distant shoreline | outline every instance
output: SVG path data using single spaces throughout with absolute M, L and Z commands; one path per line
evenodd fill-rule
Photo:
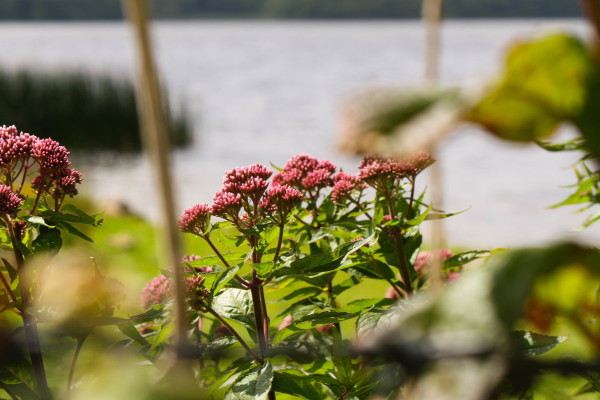
M 161 22 L 191 22 L 195 21 L 212 22 L 302 22 L 373 22 L 377 21 L 386 22 L 409 21 L 419 22 L 422 19 L 413 17 L 399 18 L 295 18 L 237 17 L 225 16 L 223 17 L 205 17 L 173 18 L 161 17 L 153 18 L 154 21 Z M 465 21 L 463 22 L 476 21 L 515 21 L 536 20 L 555 21 L 570 20 L 581 20 L 581 16 L 517 16 L 513 17 L 495 16 L 488 16 L 484 17 L 448 17 L 443 20 L 447 22 Z M 124 18 L 110 18 L 100 19 L 96 18 L 64 19 L 4 19 L 0 18 L 0 24 L 7 23 L 41 23 L 45 22 L 54 23 L 115 22 L 123 22 Z

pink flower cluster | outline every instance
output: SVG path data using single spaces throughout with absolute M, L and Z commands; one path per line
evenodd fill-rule
M 66 196 L 72 197 L 78 193 L 77 187 L 82 181 L 82 175 L 77 171 L 70 168 L 69 153 L 66 148 L 50 138 L 41 139 L 36 136 L 20 132 L 13 126 L 0 126 L 0 171 L 5 184 L 19 194 L 22 189 L 22 185 L 29 173 L 35 171 L 36 175 L 32 180 L 32 188 L 39 192 L 44 192 L 52 196 L 55 201 L 56 210 Z M 12 184 L 21 185 L 15 189 Z
M 208 226 L 210 215 L 208 204 L 196 204 L 185 210 L 183 215 L 178 222 L 179 228 L 183 232 L 191 233 L 201 235 L 205 232 Z
M 15 213 L 22 204 L 23 200 L 18 196 L 8 187 L 0 184 L 0 214 L 11 214 Z
M 293 208 L 301 203 L 304 197 L 301 192 L 287 185 L 281 185 L 270 188 L 262 199 L 260 205 L 261 208 L 272 215 L 276 215 L 281 219 L 280 222 L 290 213 Z
M 279 182 L 274 178 L 272 186 L 269 190 L 269 179 L 274 172 L 261 164 L 256 164 L 251 166 L 236 168 L 226 172 L 223 182 L 223 187 L 213 196 L 213 205 L 197 204 L 186 210 L 179 221 L 179 230 L 199 235 L 203 235 L 209 224 L 210 214 L 234 223 L 240 228 L 249 228 L 256 225 L 261 219 L 268 216 L 279 222 L 283 221 L 295 206 L 301 203 L 303 196 L 299 191 L 286 184 Z
M 319 160 L 307 154 L 300 154 L 291 158 L 280 172 L 273 177 L 273 185 L 288 185 L 294 187 L 302 192 L 306 191 L 317 192 L 322 188 L 333 185 L 333 180 L 332 176 L 335 172 L 337 167 L 328 160 Z
M 397 183 L 402 179 L 414 180 L 417 175 L 436 161 L 434 157 L 424 152 L 420 152 L 405 160 L 395 160 L 391 158 L 386 158 L 374 156 L 366 156 L 358 167 L 360 171 L 358 177 L 363 181 L 377 189 L 387 184 L 393 184 Z
M 341 203 L 345 200 L 352 198 L 352 194 L 357 194 L 359 198 L 362 191 L 366 188 L 366 184 L 360 180 L 357 176 L 353 175 L 344 172 L 340 172 L 335 175 L 333 179 L 334 183 L 331 198 L 334 203 Z

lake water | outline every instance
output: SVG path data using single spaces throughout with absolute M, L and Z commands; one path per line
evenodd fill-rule
M 223 172 L 234 167 L 257 163 L 282 165 L 295 153 L 308 153 L 320 158 L 328 158 L 353 173 L 360 160 L 337 153 L 334 144 L 340 125 L 342 105 L 355 93 L 374 86 L 414 87 L 421 82 L 423 73 L 424 34 L 421 24 L 415 21 L 339 22 L 195 22 L 162 22 L 155 25 L 154 37 L 159 68 L 173 103 L 184 104 L 193 119 L 196 139 L 193 147 L 175 154 L 175 187 L 180 211 L 197 202 L 209 202 L 220 187 Z M 444 182 L 444 208 L 450 212 L 471 208 L 462 215 L 446 220 L 445 228 L 450 244 L 495 247 L 539 244 L 556 238 L 575 237 L 593 241 L 598 239 L 599 227 L 577 234 L 570 230 L 583 220 L 584 214 L 572 215 L 569 209 L 550 210 L 545 207 L 562 200 L 570 191 L 560 187 L 575 182 L 569 166 L 578 156 L 571 154 L 551 154 L 533 146 L 516 146 L 501 142 L 484 133 L 472 129 L 459 132 L 443 145 L 440 153 Z M 1 66 L 38 68 L 48 70 L 79 69 L 133 75 L 133 39 L 129 28 L 121 23 L 1 23 L 0 28 Z M 586 36 L 586 28 L 581 22 L 569 20 L 526 20 L 506 21 L 484 20 L 480 21 L 449 21 L 444 25 L 441 61 L 441 81 L 448 86 L 487 80 L 500 69 L 503 53 L 512 41 L 560 28 Z M 156 218 L 158 208 L 148 162 L 141 156 L 117 161 L 79 167 L 85 175 L 82 190 L 105 201 L 122 200 L 134 210 L 151 218 Z

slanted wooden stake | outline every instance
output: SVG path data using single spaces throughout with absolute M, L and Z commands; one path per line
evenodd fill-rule
M 145 151 L 152 161 L 155 171 L 157 194 L 161 201 L 162 221 L 164 228 L 164 241 L 166 245 L 168 263 L 173 269 L 174 292 L 176 309 L 176 343 L 178 359 L 182 356 L 189 345 L 187 334 L 187 327 L 185 315 L 185 292 L 181 259 L 181 250 L 172 185 L 169 135 L 163 100 L 153 56 L 148 29 L 148 16 L 146 0 L 122 0 L 124 8 L 134 31 L 139 70 L 139 77 L 136 96 L 142 131 L 142 135 Z
M 443 0 L 424 0 L 423 5 L 423 16 L 422 16 L 426 31 L 425 78 L 426 85 L 433 87 L 437 85 L 439 77 L 440 32 L 442 17 L 442 8 Z M 438 156 L 438 147 L 437 143 L 432 143 L 430 149 L 424 149 L 439 160 L 430 167 L 431 192 L 433 204 L 435 208 L 442 209 L 443 195 L 441 161 Z M 433 249 L 442 249 L 445 245 L 445 240 L 442 219 L 432 220 L 432 231 L 431 236 Z M 442 261 L 434 258 L 433 264 L 429 273 L 432 284 L 432 288 L 439 288 L 441 285 L 441 273 Z

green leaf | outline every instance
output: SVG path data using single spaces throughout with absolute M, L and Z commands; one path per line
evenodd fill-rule
M 140 334 L 135 327 L 131 322 L 127 321 L 117 325 L 118 329 L 123 333 L 134 341 L 139 344 L 144 348 L 150 346 L 150 343 L 143 337 Z
M 297 320 L 293 321 L 291 327 L 302 329 L 309 329 L 324 325 L 337 323 L 346 320 L 354 318 L 360 314 L 362 309 L 359 311 L 346 312 L 334 311 L 325 311 L 312 314 L 303 317 Z
M 264 279 L 268 277 L 271 273 L 275 267 L 275 263 L 272 261 L 268 261 L 270 262 L 265 262 L 252 264 L 252 269 L 253 267 L 256 271 L 259 278 Z
M 528 331 L 519 330 L 512 332 L 512 339 L 517 355 L 521 357 L 526 357 L 537 356 L 547 352 L 555 347 L 567 339 L 567 336 L 550 336 Z
M 79 209 L 70 203 L 61 207 L 61 212 L 57 212 L 50 210 L 46 210 L 40 213 L 47 221 L 58 222 L 79 223 L 88 225 L 99 226 L 102 222 L 104 220 L 100 218 L 103 213 L 99 213 L 94 215 L 89 215 Z M 70 214 L 63 212 L 68 211 L 72 213 Z
M 284 302 L 295 299 L 301 298 L 312 297 L 320 294 L 324 291 L 320 288 L 318 288 L 311 286 L 309 287 L 304 287 L 296 290 L 274 301 L 277 302 Z
M 143 313 L 135 315 L 130 317 L 130 321 L 137 323 L 150 322 L 163 315 L 165 309 L 164 305 L 158 304 L 152 306 L 147 310 Z
M 310 400 L 321 400 L 322 396 L 317 392 L 311 384 L 310 381 L 303 376 L 279 371 L 274 373 L 274 376 L 272 388 L 275 392 L 285 393 L 297 397 L 301 397 Z
M 459 253 L 451 257 L 444 261 L 444 268 L 448 269 L 462 266 L 477 259 L 489 256 L 492 252 L 485 250 L 476 250 L 472 251 L 468 251 Z
M 34 225 L 38 225 L 45 226 L 49 228 L 55 227 L 48 224 L 47 224 L 43 217 L 34 215 L 29 215 L 21 218 L 20 219 L 24 221 L 28 222 Z
M 93 242 L 93 240 L 89 237 L 70 224 L 71 223 L 60 221 L 56 221 L 55 224 L 56 227 L 61 229 L 73 235 L 85 240 L 89 242 Z
M 587 386 L 588 392 L 600 392 L 600 374 L 597 372 L 590 371 L 585 373 L 580 373 L 581 376 L 587 380 L 589 386 Z M 582 394 L 581 392 L 578 394 Z
M 216 265 L 221 264 L 221 260 L 218 256 L 214 255 L 212 256 L 206 256 L 201 258 L 197 260 L 191 261 L 186 263 L 192 268 L 199 268 L 203 267 Z M 223 253 L 222 255 L 225 260 L 230 264 L 236 264 L 244 260 L 246 256 L 242 253 Z
M 571 140 L 565 142 L 559 143 L 552 143 L 539 140 L 536 140 L 535 143 L 544 149 L 551 152 L 574 151 L 587 151 L 587 145 L 584 139 L 580 137 L 578 137 Z
M 554 132 L 561 121 L 579 116 L 585 104 L 589 102 L 586 82 L 594 69 L 590 55 L 586 47 L 580 39 L 566 34 L 554 34 L 541 39 L 521 43 L 513 47 L 507 59 L 506 70 L 502 80 L 470 113 L 469 120 L 480 124 L 496 135 L 508 140 L 527 141 L 547 136 Z
M 406 221 L 407 224 L 412 226 L 416 226 L 420 224 L 426 219 L 433 208 L 433 204 L 431 204 L 425 211 L 418 216 L 410 220 Z
M 394 300 L 385 298 L 384 299 L 378 298 L 380 299 L 365 299 L 355 300 L 342 307 L 337 310 L 338 312 L 351 313 L 361 312 L 365 311 L 374 307 L 382 307 L 392 305 L 396 302 Z
M 255 332 L 255 321 L 251 296 L 249 290 L 244 290 L 231 288 L 213 297 L 212 308 L 216 313 L 225 318 L 231 319 L 240 323 L 251 332 Z
M 161 329 L 155 337 L 153 342 L 149 350 L 152 351 L 169 339 L 172 335 L 175 329 L 175 325 L 169 322 L 165 322 L 161 327 Z
M 450 217 L 461 214 L 469 210 L 470 208 L 470 207 L 466 209 L 458 212 L 450 213 L 429 213 L 426 218 L 426 220 L 433 220 L 449 218 Z
M 351 276 L 351 277 L 342 282 L 338 284 L 334 285 L 333 292 L 334 296 L 338 297 L 337 296 L 360 283 L 360 279 L 359 279 L 355 276 Z
M 359 250 L 363 246 L 371 244 L 375 238 L 376 234 L 374 231 L 370 236 L 364 239 L 352 242 L 345 243 L 337 247 L 333 253 L 313 255 L 299 259 L 293 262 L 289 268 L 282 268 L 277 271 L 279 276 L 292 275 L 299 275 L 307 277 L 316 277 L 336 270 L 344 266 L 351 254 Z
M 215 295 L 232 279 L 233 279 L 242 266 L 242 264 L 238 265 L 225 270 L 219 274 L 215 280 L 212 285 L 211 292 Z
M 576 390 L 576 391 L 571 394 L 571 397 L 574 397 L 586 394 L 595 393 L 599 392 L 598 391 L 591 383 L 587 382 Z
M 43 224 L 40 228 L 40 232 L 36 239 L 32 243 L 32 251 L 34 254 L 38 254 L 46 252 L 58 252 L 62 245 L 62 240 L 61 235 L 59 230 L 55 228 L 49 228 Z
M 272 367 L 270 362 L 266 361 L 264 365 L 255 367 L 244 372 L 239 376 L 227 392 L 225 396 L 225 400 L 266 400 L 272 384 L 274 376 Z
M 202 343 L 198 344 L 198 348 L 199 354 L 202 358 L 207 358 L 220 357 L 226 349 L 239 342 L 233 337 L 223 337 L 215 340 L 211 342 L 206 344 Z

